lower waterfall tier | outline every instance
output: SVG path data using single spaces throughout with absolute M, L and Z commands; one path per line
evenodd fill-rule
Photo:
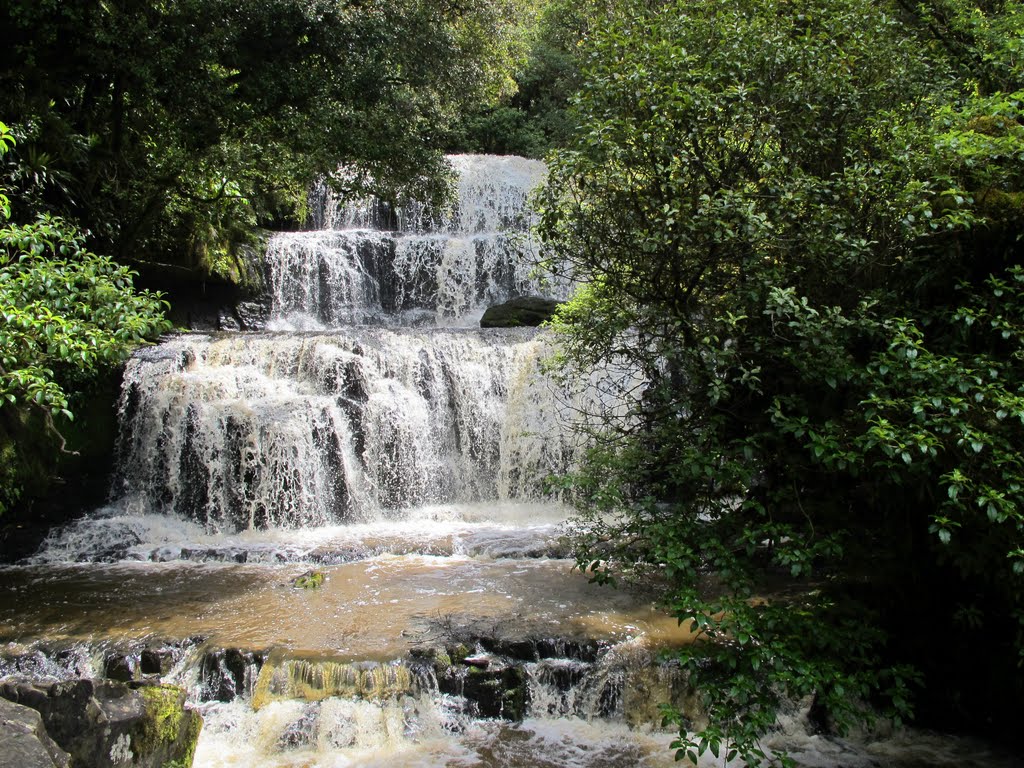
M 166 514 L 197 522 L 212 531 L 310 527 L 391 517 L 397 511 L 427 504 L 541 497 L 544 478 L 569 466 L 573 451 L 569 432 L 560 429 L 570 412 L 566 396 L 539 372 L 544 347 L 531 330 L 415 330 L 356 329 L 325 334 L 183 335 L 136 355 L 127 366 L 121 402 L 121 433 L 114 496 L 133 505 L 136 512 Z

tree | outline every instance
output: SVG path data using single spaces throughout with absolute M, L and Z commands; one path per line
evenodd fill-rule
M 622 420 L 600 423 L 595 447 L 578 472 L 564 480 L 579 498 L 578 562 L 597 579 L 636 578 L 663 586 L 669 607 L 704 639 L 681 655 L 712 716 L 707 730 L 679 740 L 680 755 L 720 749 L 753 765 L 764 757 L 756 738 L 773 723 L 780 696 L 816 696 L 817 708 L 847 723 L 859 698 L 906 716 L 915 660 L 945 707 L 971 683 L 946 691 L 927 624 L 979 622 L 997 637 L 1019 635 L 994 650 L 990 674 L 1006 674 L 1024 645 L 1020 630 L 1021 471 L 1012 446 L 1020 444 L 1017 321 L 1021 298 L 1016 235 L 1021 223 L 1021 93 L 992 90 L 984 96 L 921 13 L 859 0 L 712 0 L 702 3 L 648 3 L 624 2 L 595 33 L 574 108 L 577 130 L 568 148 L 553 155 L 541 224 L 551 268 L 572 273 L 582 286 L 555 323 L 568 373 L 612 358 L 649 383 Z M 977 37 L 974 50 L 1016 73 L 998 87 L 1020 87 L 1015 60 Z M 1012 2 L 998 14 L 973 11 L 1003 28 L 1019 15 Z
M 66 446 L 54 419 L 71 419 L 69 388 L 80 384 L 101 369 L 122 362 L 137 345 L 171 327 L 163 317 L 164 305 L 156 294 L 134 292 L 131 271 L 85 249 L 82 235 L 70 223 L 43 213 L 32 224 L 12 224 L 10 200 L 0 191 L 0 307 L 0 410 L 3 414 L 2 435 L 5 468 L 0 491 L 0 513 L 18 498 L 18 469 L 24 462 L 17 442 L 9 443 L 6 438 L 34 419 L 41 421 L 47 433 L 42 439 L 55 438 L 61 450 Z M 0 157 L 15 143 L 6 126 L 0 122 Z
M 567 110 L 570 97 L 579 85 L 581 43 L 588 36 L 590 25 L 602 15 L 607 0 L 590 0 L 583 2 L 553 0 L 542 4 L 523 19 L 519 36 L 524 52 L 514 71 L 515 86 L 507 89 L 496 101 L 470 103 L 466 112 L 455 125 L 449 142 L 459 151 L 522 155 L 539 158 L 566 141 L 571 131 Z
M 350 3 L 331 0 L 274 0 L 244 4 L 229 0 L 74 0 L 70 2 L 12 1 L 0 10 L 0 111 L 17 128 L 19 143 L 7 185 L 23 208 L 70 215 L 91 232 L 93 246 L 122 261 L 175 258 L 210 269 L 231 256 L 230 244 L 249 236 L 255 224 L 272 224 L 299 214 L 311 179 L 348 166 L 342 182 L 355 192 L 372 184 L 384 195 L 431 188 L 441 171 L 443 129 L 462 101 L 490 98 L 507 76 L 501 57 L 510 44 L 505 29 L 515 6 L 483 0 L 452 4 L 444 0 L 376 0 Z

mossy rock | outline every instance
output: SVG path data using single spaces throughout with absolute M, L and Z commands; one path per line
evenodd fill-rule
M 488 670 L 470 668 L 469 673 L 462 680 L 462 695 L 475 703 L 478 714 L 483 717 L 520 721 L 525 716 L 528 700 L 527 678 L 521 666 L 509 666 L 502 669 Z
M 461 664 L 465 658 L 471 655 L 474 651 L 470 647 L 463 643 L 461 643 L 448 647 L 446 650 L 446 654 L 449 660 L 450 664 Z
M 314 570 L 303 574 L 296 578 L 292 583 L 295 588 L 308 589 L 316 589 L 321 587 L 325 578 L 324 572 Z
M 191 768 L 197 743 L 202 726 L 201 716 L 197 712 L 185 708 L 185 692 L 179 688 L 165 685 L 142 686 L 139 691 L 144 700 L 146 715 L 141 731 L 132 742 L 138 756 L 157 757 L 153 764 L 165 768 Z
M 70 755 L 76 768 L 191 768 L 202 723 L 199 713 L 185 707 L 186 695 L 182 689 L 172 686 L 135 683 L 129 684 L 104 680 L 78 679 L 47 685 L 11 680 L 0 687 L 0 697 L 36 710 L 41 716 L 48 734 L 59 747 Z
M 511 299 L 505 303 L 489 307 L 484 313 L 479 324 L 483 328 L 510 327 L 536 327 L 551 319 L 560 304 L 557 300 L 534 296 L 524 296 Z

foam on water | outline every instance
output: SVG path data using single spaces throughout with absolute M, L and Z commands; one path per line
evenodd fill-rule
M 539 374 L 542 344 L 529 329 L 498 332 L 363 329 L 325 335 L 182 336 L 134 357 L 127 366 L 121 404 L 121 433 L 115 493 L 144 512 L 171 514 L 222 532 L 268 527 L 300 528 L 399 517 L 398 511 L 430 504 L 540 498 L 543 477 L 569 468 L 576 450 L 570 433 L 559 428 L 571 411 L 571 397 Z
M 552 502 L 492 502 L 424 506 L 405 511 L 400 518 L 352 524 L 288 529 L 246 529 L 231 533 L 212 532 L 199 523 L 162 514 L 140 513 L 125 503 L 107 507 L 52 532 L 38 553 L 27 560 L 30 564 L 135 561 L 249 562 L 334 564 L 371 558 L 385 554 L 421 554 L 496 558 L 511 557 L 565 556 L 562 529 L 569 509 Z
M 629 730 L 621 724 L 588 722 L 580 719 L 528 719 L 519 724 L 469 720 L 449 697 L 424 695 L 382 702 L 328 700 L 321 705 L 290 702 L 272 704 L 256 713 L 236 703 L 212 706 L 203 711 L 206 722 L 196 754 L 195 768 L 221 768 L 258 765 L 267 768 L 335 768 L 340 766 L 366 768 L 438 768 L 462 766 L 469 768 L 664 768 L 674 764 L 668 745 L 672 735 Z
M 530 230 L 533 219 L 528 203 L 529 193 L 544 180 L 544 164 L 521 158 L 489 156 L 453 156 L 448 159 L 456 175 L 455 195 L 447 206 L 436 210 L 414 201 L 395 207 L 375 198 L 353 201 L 339 200 L 325 187 L 319 191 L 313 217 L 320 227 L 317 231 L 277 234 L 269 243 L 265 260 L 270 290 L 271 318 L 269 327 L 274 330 L 319 330 L 350 325 L 380 325 L 464 327 L 476 326 L 485 308 L 519 295 L 542 294 L 565 299 L 572 287 L 567 280 L 543 280 L 537 269 L 538 249 Z

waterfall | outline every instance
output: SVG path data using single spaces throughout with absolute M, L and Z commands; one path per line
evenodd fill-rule
M 546 294 L 565 299 L 570 287 L 565 281 L 546 282 L 536 273 L 537 249 L 529 228 L 533 221 L 528 205 L 529 192 L 543 181 L 545 170 L 541 162 L 512 157 L 453 156 L 449 159 L 457 178 L 454 197 L 447 206 L 436 210 L 415 201 L 393 206 L 375 198 L 342 203 L 323 185 L 314 196 L 313 220 L 321 228 L 317 231 L 277 234 L 269 244 L 266 261 L 271 290 L 271 329 L 320 329 L 351 325 L 413 325 L 475 326 L 486 307 L 519 295 Z
M 544 165 L 519 158 L 455 156 L 454 196 L 444 207 L 370 199 L 341 203 L 325 185 L 313 195 L 315 231 L 276 234 L 269 242 L 263 266 L 269 322 L 263 331 L 182 333 L 140 351 L 126 364 L 119 406 L 120 426 L 111 504 L 54 532 L 30 563 L 7 571 L 0 599 L 0 632 L 25 644 L 0 650 L 0 675 L 28 673 L 54 680 L 117 674 L 181 684 L 207 720 L 196 755 L 196 768 L 355 765 L 505 765 L 593 766 L 595 754 L 607 768 L 671 765 L 671 734 L 646 732 L 660 704 L 682 699 L 677 669 L 644 671 L 657 663 L 654 650 L 689 641 L 686 630 L 629 591 L 605 592 L 572 569 L 563 528 L 568 512 L 546 489 L 548 476 L 570 470 L 584 446 L 568 424 L 582 414 L 626 417 L 643 384 L 612 360 L 579 381 L 561 382 L 544 373 L 552 341 L 533 328 L 481 329 L 476 321 L 487 306 L 524 293 L 565 299 L 572 287 L 538 277 L 528 194 L 544 177 Z M 312 568 L 319 573 L 316 589 L 299 588 Z
M 271 319 L 267 332 L 181 336 L 138 354 L 127 364 L 120 406 L 121 432 L 114 495 L 140 511 L 191 520 L 216 533 L 268 528 L 303 528 L 393 518 L 401 511 L 432 504 L 539 499 L 543 478 L 568 466 L 574 448 L 556 425 L 570 398 L 539 373 L 544 344 L 531 329 L 487 330 L 472 328 L 487 305 L 521 294 L 567 295 L 569 285 L 545 285 L 533 272 L 536 255 L 530 234 L 529 191 L 544 179 L 544 164 L 520 158 L 454 155 L 450 160 L 457 178 L 453 200 L 442 209 L 411 202 L 395 208 L 375 198 L 342 204 L 325 186 L 317 192 L 313 219 L 324 229 L 274 235 L 265 253 Z
M 533 414 L 551 395 L 537 373 L 538 345 L 531 330 L 417 330 L 370 328 L 323 334 L 183 336 L 136 356 L 127 367 L 121 406 L 122 436 L 115 488 L 119 496 L 143 499 L 148 510 L 194 520 L 216 530 L 274 527 L 306 527 L 383 518 L 397 510 L 429 504 L 500 499 L 531 499 L 540 496 L 539 482 L 547 473 L 564 467 L 570 452 L 568 441 L 549 424 L 527 428 Z

